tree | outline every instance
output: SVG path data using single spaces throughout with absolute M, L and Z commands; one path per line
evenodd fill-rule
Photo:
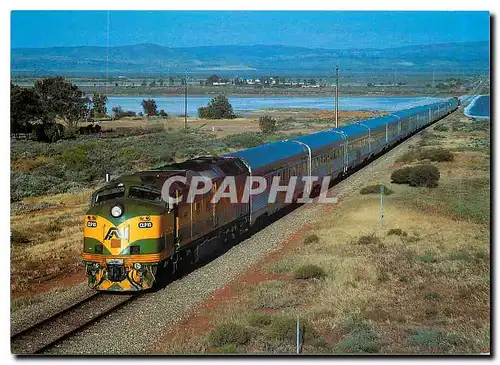
M 144 99 L 141 103 L 142 106 L 145 114 L 149 117 L 152 116 L 157 116 L 158 114 L 156 102 L 154 99 Z
M 175 81 L 173 77 L 169 77 L 169 85 L 172 86 L 173 86 Z
M 108 97 L 104 94 L 98 93 L 94 93 L 92 98 L 93 110 L 93 116 L 96 117 L 102 117 L 106 116 L 107 112 L 106 102 L 108 101 Z
M 229 102 L 227 96 L 220 94 L 210 101 L 206 107 L 199 107 L 198 111 L 200 118 L 213 119 L 224 119 L 222 118 L 230 119 L 237 118 L 233 111 L 232 106 Z
M 123 113 L 123 110 L 121 106 L 115 106 L 112 108 L 113 118 L 117 119 L 120 118 Z
M 78 122 L 88 116 L 90 100 L 84 96 L 84 94 L 76 85 L 61 77 L 52 77 L 36 81 L 35 86 L 35 91 L 38 95 L 42 106 L 44 110 L 43 114 L 45 123 L 53 123 L 56 119 L 60 119 L 65 123 L 69 130 L 76 130 Z
M 208 85 L 212 85 L 217 82 L 220 82 L 220 77 L 214 74 L 213 74 L 207 78 L 205 84 Z
M 277 121 L 273 118 L 269 116 L 266 115 L 259 118 L 259 126 L 262 132 L 267 134 L 268 133 L 272 133 L 277 131 Z
M 31 123 L 36 122 L 42 122 L 44 119 L 44 111 L 38 95 L 33 88 L 22 88 L 11 83 L 10 117 L 11 123 L 11 131 L 18 139 L 19 133 L 28 133 L 29 128 Z
M 164 80 L 163 79 L 159 79 L 158 81 L 158 85 L 161 87 L 165 86 L 164 85 Z

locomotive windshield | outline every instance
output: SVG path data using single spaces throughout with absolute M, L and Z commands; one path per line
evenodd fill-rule
M 94 197 L 92 200 L 93 204 L 102 203 L 102 202 L 110 200 L 124 197 L 124 194 L 125 188 L 122 186 L 118 187 L 112 188 L 102 190 L 95 193 Z
M 132 186 L 129 190 L 129 197 L 139 199 L 152 201 L 156 202 L 160 202 L 162 201 L 161 196 L 161 192 L 157 190 L 153 189 L 145 188 L 144 187 Z

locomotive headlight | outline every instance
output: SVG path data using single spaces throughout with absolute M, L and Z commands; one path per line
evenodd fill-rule
M 136 270 L 140 270 L 142 267 L 143 266 L 139 263 L 134 263 L 134 267 Z
M 120 217 L 122 215 L 123 211 L 122 207 L 118 205 L 111 207 L 111 215 L 116 218 Z

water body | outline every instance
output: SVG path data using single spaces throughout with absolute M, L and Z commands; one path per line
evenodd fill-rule
M 464 114 L 469 117 L 476 119 L 490 119 L 490 95 L 479 95 L 471 101 L 470 105 L 464 110 Z
M 334 98 L 330 97 L 281 97 L 229 97 L 229 100 L 233 107 L 234 113 L 244 114 L 256 110 L 272 108 L 310 108 L 326 110 L 334 110 Z M 427 104 L 440 100 L 442 98 L 420 97 L 402 97 L 398 96 L 366 97 L 361 96 L 359 97 L 343 97 L 339 98 L 339 110 L 345 111 L 364 110 L 394 111 Z M 107 105 L 108 110 L 110 113 L 113 106 L 121 106 L 123 110 L 129 110 L 138 113 L 142 111 L 141 100 L 151 98 L 147 96 L 139 97 L 109 97 Z M 153 97 L 156 101 L 159 110 L 164 109 L 168 114 L 175 115 L 184 115 L 184 97 Z M 188 115 L 194 116 L 197 115 L 199 107 L 207 105 L 211 98 L 207 96 L 194 96 L 188 98 Z

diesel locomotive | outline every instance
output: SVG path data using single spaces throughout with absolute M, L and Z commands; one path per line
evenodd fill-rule
M 268 182 L 277 177 L 283 186 L 294 176 L 300 181 L 309 176 L 341 178 L 347 175 L 355 168 L 381 154 L 398 143 L 457 109 L 460 99 L 450 98 L 429 105 L 419 106 L 312 134 L 266 144 L 216 157 L 202 157 L 116 178 L 92 194 L 90 206 L 84 220 L 83 260 L 90 287 L 102 291 L 139 291 L 151 288 L 157 283 L 159 275 L 172 275 L 185 261 L 196 262 L 219 244 L 235 240 L 290 203 L 280 193 L 275 201 L 269 203 L 270 183 L 260 194 L 251 195 L 246 203 L 233 203 L 226 197 L 213 202 L 214 195 L 226 177 L 233 177 L 239 199 L 248 187 L 248 178 L 254 176 L 264 177 Z M 166 200 L 162 198 L 162 189 L 166 180 L 176 176 L 186 177 L 186 182 L 177 182 L 171 185 L 168 192 L 169 197 L 186 196 L 192 176 L 197 176 L 211 180 L 212 188 L 203 194 L 195 196 L 193 202 Z M 305 194 L 306 183 L 298 183 L 295 187 L 292 202 Z M 308 189 L 317 190 L 322 181 L 317 180 Z

